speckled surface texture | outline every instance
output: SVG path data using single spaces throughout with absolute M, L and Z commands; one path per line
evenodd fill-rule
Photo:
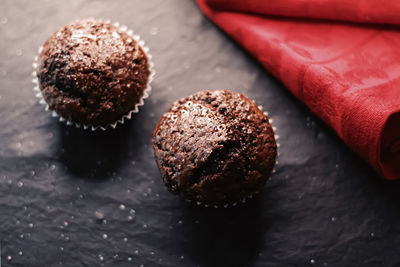
M 98 126 L 105 126 L 120 119 L 134 109 L 135 104 L 139 103 L 149 80 L 150 70 L 149 61 L 141 46 L 127 32 L 126 26 L 123 28 L 118 25 L 90 18 L 86 18 L 72 23 L 53 33 L 44 44 L 38 59 L 37 75 L 41 92 L 50 109 L 55 111 L 61 116 L 75 123 Z
M 326 127 L 239 47 L 204 17 L 193 1 L 174 0 L 122 1 L 42 1 L 2 0 L 0 11 L 0 232 L 2 266 L 164 266 L 370 266 L 400 266 L 400 183 L 383 181 Z M 279 164 L 260 195 L 246 204 L 230 209 L 205 209 L 190 205 L 166 191 L 153 157 L 152 133 L 158 120 L 174 101 L 203 89 L 228 88 L 244 94 L 268 110 L 280 137 Z M 137 31 L 150 47 L 157 73 L 150 98 L 129 123 L 110 131 L 91 133 L 62 125 L 38 104 L 32 89 L 32 62 L 37 50 L 54 31 L 77 19 L 89 16 L 117 21 Z
M 267 116 L 258 108 L 256 104 L 241 94 L 225 90 L 204 90 L 187 97 L 179 99 L 172 104 L 168 112 L 161 117 L 153 133 L 153 144 L 155 159 L 159 168 L 164 182 L 169 190 L 173 193 L 182 195 L 186 200 L 193 200 L 196 204 L 211 205 L 215 207 L 230 205 L 234 205 L 261 190 L 273 170 L 277 153 L 277 148 L 272 127 L 269 122 Z

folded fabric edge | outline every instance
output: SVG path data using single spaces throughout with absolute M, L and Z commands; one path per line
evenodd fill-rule
M 340 0 L 339 3 L 332 1 L 317 2 L 313 1 L 273 1 L 267 4 L 263 0 L 257 1 L 247 1 L 240 0 L 236 1 L 230 0 L 197 0 L 198 4 L 205 5 L 213 10 L 227 12 L 235 12 L 253 14 L 261 16 L 270 16 L 283 17 L 286 19 L 293 19 L 316 20 L 330 21 L 338 23 L 381 25 L 397 27 L 400 23 L 400 19 L 397 15 L 400 5 L 388 3 L 384 9 L 373 6 L 373 3 L 366 3 L 363 5 L 352 5 Z
M 400 109 L 396 112 L 390 114 L 385 122 L 380 140 L 379 151 L 378 152 L 380 156 L 378 164 L 380 173 L 388 180 L 393 180 L 400 179 Z

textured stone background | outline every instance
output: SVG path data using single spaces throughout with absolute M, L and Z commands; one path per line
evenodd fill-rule
M 0 0 L 0 233 L 2 266 L 142 266 L 315 266 L 400 266 L 400 226 L 400 183 L 382 181 L 369 166 L 356 157 L 336 136 L 239 47 L 204 17 L 193 0 L 79 1 L 28 1 Z M 153 158 L 151 146 L 152 131 L 158 119 L 174 100 L 200 89 L 225 88 L 244 93 L 270 112 L 281 138 L 280 156 L 277 170 L 260 196 L 237 208 L 218 210 L 193 207 L 165 191 Z M 83 132 L 60 124 L 36 102 L 31 84 L 32 61 L 37 49 L 51 33 L 72 20 L 89 16 L 118 21 L 139 33 L 150 47 L 157 72 L 152 94 L 138 115 L 123 127 L 102 133 Z

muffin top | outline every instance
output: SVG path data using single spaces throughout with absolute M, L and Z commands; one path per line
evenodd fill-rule
M 103 126 L 116 121 L 133 109 L 140 100 L 147 85 L 150 73 L 149 68 L 149 61 L 141 46 L 125 30 L 113 24 L 92 19 L 84 19 L 75 22 L 62 28 L 50 36 L 43 46 L 39 58 L 37 75 L 42 93 L 51 110 L 55 110 L 61 116 L 73 122 L 88 124 L 96 126 Z
M 257 191 L 263 187 L 273 168 L 277 152 L 277 148 L 272 127 L 269 123 L 266 115 L 258 108 L 256 104 L 241 94 L 223 90 L 202 91 L 173 103 L 168 112 L 161 117 L 154 131 L 153 138 L 153 144 L 155 158 L 165 184 L 171 192 L 184 195 L 186 198 L 213 205 L 223 205 L 238 201 Z

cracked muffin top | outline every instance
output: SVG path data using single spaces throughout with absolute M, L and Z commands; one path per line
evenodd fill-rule
M 173 193 L 180 194 L 189 199 L 212 205 L 220 205 L 231 204 L 241 200 L 262 188 L 272 171 L 277 153 L 277 148 L 272 127 L 269 123 L 266 115 L 258 108 L 256 104 L 241 94 L 223 90 L 207 90 L 179 100 L 172 104 L 168 112 L 161 117 L 153 133 L 153 145 L 155 158 L 163 180 L 168 189 Z
M 42 94 L 50 109 L 55 111 L 60 115 L 70 121 L 98 126 L 102 126 L 115 122 L 135 108 L 135 104 L 139 103 L 147 84 L 150 75 L 148 58 L 142 48 L 125 30 L 113 24 L 92 19 L 84 19 L 75 22 L 62 28 L 53 34 L 44 44 L 38 60 L 38 67 L 37 74 Z

